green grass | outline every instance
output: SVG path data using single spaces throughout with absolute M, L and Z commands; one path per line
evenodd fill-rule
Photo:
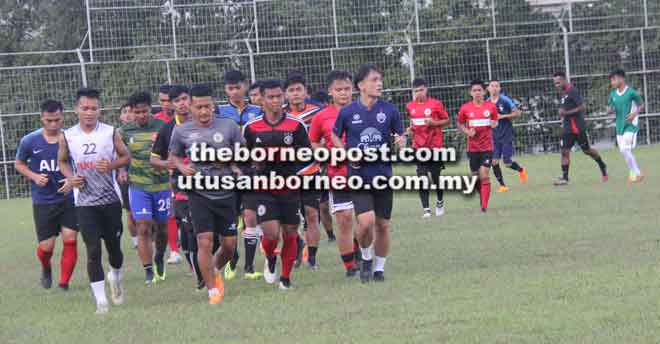
M 363 286 L 356 280 L 346 282 L 335 246 L 322 242 L 319 272 L 295 271 L 292 277 L 297 289 L 283 294 L 265 283 L 239 279 L 226 283 L 225 303 L 216 307 L 207 306 L 207 294 L 193 291 L 193 278 L 186 274 L 185 266 L 170 267 L 167 282 L 148 288 L 142 286 L 143 274 L 127 234 L 124 239 L 126 294 L 125 306 L 113 307 L 106 316 L 94 316 L 94 304 L 86 278 L 84 245 L 79 244 L 80 255 L 69 294 L 38 288 L 39 266 L 34 252 L 35 240 L 29 200 L 0 201 L 1 236 L 0 243 L 0 343 L 227 343 L 238 342 L 345 343 L 350 342 L 405 343 L 653 343 L 660 339 L 660 317 L 658 310 L 660 296 L 659 201 L 660 180 L 657 175 L 660 152 L 655 146 L 637 150 L 639 164 L 647 169 L 647 177 L 643 184 L 629 186 L 626 182 L 627 170 L 621 156 L 613 149 L 602 154 L 610 168 L 611 182 L 602 185 L 595 163 L 580 153 L 573 154 L 571 186 L 557 189 L 550 184 L 559 171 L 559 155 L 527 156 L 518 159 L 530 172 L 530 184 L 522 186 L 510 170 L 503 171 L 512 189 L 508 194 L 493 194 L 488 216 L 478 216 L 478 200 L 454 194 L 447 197 L 447 213 L 444 218 L 423 220 L 416 193 L 398 193 L 393 217 L 391 254 L 387 263 L 387 283 Z M 463 162 L 449 170 L 463 175 L 467 169 Z

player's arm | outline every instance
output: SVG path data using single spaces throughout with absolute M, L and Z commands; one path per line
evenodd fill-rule
M 475 132 L 474 128 L 469 128 L 465 125 L 466 123 L 466 119 L 462 108 L 458 113 L 457 118 L 457 126 L 458 130 L 467 136 L 470 137 L 474 136 L 476 132 Z
M 575 103 L 578 104 L 575 108 L 569 110 L 563 109 L 561 109 L 561 107 L 559 112 L 560 116 L 571 116 L 576 114 L 577 113 L 585 113 L 586 111 L 586 107 L 580 94 L 576 92 L 574 95 L 575 99 Z
M 151 151 L 150 158 L 150 164 L 156 168 L 161 170 L 166 169 L 173 170 L 175 167 L 173 160 L 169 159 L 163 159 L 163 157 L 168 156 L 169 143 L 167 142 L 168 136 L 163 126 L 159 131 Z
M 405 141 L 403 137 L 404 132 L 403 123 L 402 117 L 399 111 L 395 108 L 393 113 L 393 117 L 391 123 L 391 132 L 394 136 L 394 143 L 401 147 L 405 146 Z
M 450 124 L 450 120 L 448 115 L 442 103 L 439 103 L 431 118 L 429 118 L 427 122 L 429 126 L 438 127 L 442 127 L 446 126 Z
M 642 98 L 636 90 L 635 91 L 632 98 L 633 102 L 637 105 L 637 110 L 629 114 L 625 119 L 629 122 L 633 122 L 637 116 L 645 111 L 645 108 L 644 103 Z
M 509 119 L 511 120 L 521 116 L 522 112 L 520 111 L 516 105 L 510 98 L 506 97 L 505 100 L 512 111 L 508 114 L 499 114 L 499 119 Z
M 346 130 L 345 120 L 346 116 L 344 111 L 342 110 L 337 118 L 333 127 L 333 131 L 331 137 L 332 142 L 334 147 L 341 149 L 345 149 L 345 145 L 341 137 L 342 137 Z
M 309 137 L 304 125 L 300 124 L 293 134 L 294 142 L 294 147 L 299 148 L 311 148 L 312 146 L 310 142 Z M 311 161 L 301 161 L 300 164 L 301 168 L 297 171 L 299 175 L 312 175 L 320 170 L 320 164 L 313 160 Z
M 58 190 L 59 193 L 66 193 L 70 192 L 74 188 L 81 188 L 84 184 L 84 178 L 80 176 L 75 175 L 71 166 L 71 161 L 69 155 L 69 151 L 67 143 L 64 134 L 60 134 L 59 138 L 58 151 L 58 166 L 62 174 L 66 177 L 64 181 L 62 186 Z
M 175 166 L 184 176 L 188 176 L 192 175 L 196 173 L 196 171 L 192 165 L 192 161 L 189 165 L 184 162 L 185 156 L 185 147 L 181 137 L 179 133 L 178 127 L 175 127 L 171 139 L 169 149 L 169 155 L 170 159 L 172 159 Z
M 322 137 L 322 126 L 321 117 L 317 115 L 318 116 L 314 116 L 311 122 L 309 130 L 309 140 L 312 148 L 315 150 L 323 148 L 323 144 L 321 143 Z
M 22 175 L 36 183 L 40 187 L 45 186 L 48 182 L 48 174 L 43 174 L 35 173 L 28 167 L 27 162 L 29 159 L 31 151 L 26 145 L 25 139 L 22 139 L 19 144 L 16 157 L 14 166 L 17 171 Z
M 117 158 L 109 162 L 107 167 L 107 171 L 99 171 L 102 172 L 106 172 L 115 170 L 129 165 L 131 160 L 130 152 L 128 150 L 119 132 L 116 131 L 113 136 L 113 143 Z

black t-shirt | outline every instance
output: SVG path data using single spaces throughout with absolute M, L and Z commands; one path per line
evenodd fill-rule
M 583 104 L 583 98 L 580 91 L 576 87 L 571 84 L 563 92 L 561 99 L 561 103 L 560 107 L 565 110 L 572 110 Z M 563 121 L 563 125 L 564 133 L 569 133 L 578 134 L 586 130 L 586 127 L 584 119 L 584 115 L 581 111 L 569 116 L 564 116 Z
M 156 140 L 153 145 L 151 154 L 158 157 L 163 160 L 167 160 L 169 155 L 169 148 L 172 136 L 172 133 L 176 124 L 176 120 L 172 120 L 161 127 L 157 135 Z M 178 176 L 181 175 L 180 171 L 176 168 L 171 172 L 170 180 L 174 189 Z

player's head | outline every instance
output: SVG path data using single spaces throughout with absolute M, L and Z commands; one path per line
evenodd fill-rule
M 624 86 L 625 84 L 626 72 L 622 69 L 614 69 L 609 75 L 609 79 L 611 83 L 612 88 L 619 88 Z
M 428 94 L 428 87 L 427 82 L 425 79 L 421 78 L 417 78 L 413 80 L 412 85 L 412 90 L 414 99 L 420 102 L 422 102 L 426 101 Z
M 470 94 L 473 100 L 473 101 L 480 102 L 484 102 L 485 90 L 484 82 L 481 80 L 473 80 L 470 84 Z
M 144 126 L 148 121 L 151 115 L 151 106 L 152 98 L 150 93 L 145 91 L 139 91 L 134 93 L 130 96 L 128 101 L 132 109 L 133 114 L 135 122 L 138 126 Z
M 120 109 L 120 121 L 124 124 L 132 123 L 134 121 L 134 117 L 132 111 L 131 105 L 128 102 L 121 105 Z
M 284 93 L 282 83 L 278 80 L 265 80 L 260 83 L 260 92 L 262 96 L 262 107 L 263 111 L 267 114 L 280 114 L 282 111 L 282 106 L 284 102 Z
M 250 85 L 248 93 L 250 99 L 250 103 L 254 105 L 261 106 L 262 98 L 262 96 L 260 90 L 260 82 L 258 81 Z
M 95 127 L 101 114 L 100 93 L 98 90 L 90 88 L 80 88 L 76 94 L 74 111 L 79 115 L 79 123 L 87 128 L 91 128 Z
M 332 70 L 327 76 L 326 80 L 328 87 L 328 93 L 334 104 L 340 107 L 343 107 L 349 104 L 352 100 L 352 94 L 353 90 L 351 73 L 341 70 Z
M 227 70 L 224 75 L 224 89 L 226 94 L 228 98 L 231 103 L 240 103 L 245 99 L 247 90 L 247 84 L 245 75 L 241 72 L 237 70 Z
M 500 81 L 496 79 L 493 79 L 489 81 L 489 82 L 487 90 L 491 97 L 498 97 L 501 93 L 501 86 Z
M 159 105 L 161 109 L 161 111 L 165 112 L 168 116 L 171 116 L 174 112 L 169 96 L 169 90 L 172 86 L 168 84 L 165 84 L 160 86 L 158 98 Z
M 205 126 L 213 122 L 215 115 L 215 105 L 212 94 L 213 92 L 210 86 L 206 85 L 197 85 L 192 87 L 190 92 L 191 96 L 191 105 L 190 109 L 194 120 L 198 123 Z
M 380 97 L 382 94 L 383 82 L 382 77 L 382 73 L 376 65 L 372 64 L 363 64 L 359 69 L 355 77 L 355 85 L 359 91 L 361 95 L 372 97 Z
M 172 85 L 169 90 L 168 96 L 171 101 L 172 107 L 174 110 L 174 114 L 180 117 L 187 117 L 190 112 L 191 101 L 190 96 L 190 90 L 187 86 L 181 85 Z
M 567 75 L 563 72 L 557 72 L 553 74 L 553 83 L 556 88 L 561 91 L 565 89 L 568 85 Z
M 286 99 L 289 104 L 294 106 L 298 106 L 305 103 L 305 99 L 307 95 L 306 81 L 303 74 L 299 72 L 291 72 L 287 77 L 284 84 L 284 87 Z
M 52 99 L 48 99 L 41 103 L 41 120 L 44 130 L 52 134 L 57 132 L 62 129 L 64 123 L 63 110 L 63 106 L 61 102 Z

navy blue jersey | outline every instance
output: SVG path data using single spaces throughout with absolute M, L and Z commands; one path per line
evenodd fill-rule
M 360 101 L 356 100 L 341 110 L 334 125 L 333 132 L 340 137 L 346 133 L 346 148 L 358 148 L 364 150 L 368 148 L 377 148 L 390 143 L 390 134 L 403 135 L 403 123 L 400 113 L 394 105 L 379 99 L 371 109 L 367 109 Z M 360 176 L 365 183 L 370 183 L 375 176 L 385 176 L 390 177 L 392 173 L 392 165 L 388 162 L 376 162 L 372 163 L 359 163 L 349 164 L 348 171 L 348 176 Z
M 65 178 L 61 172 L 57 163 L 58 147 L 58 143 L 49 144 L 43 136 L 43 129 L 38 129 L 23 137 L 20 142 L 17 150 L 16 159 L 26 163 L 31 171 L 40 174 L 47 174 L 49 178 L 48 183 L 43 187 L 39 187 L 31 180 L 31 188 L 32 200 L 34 204 L 48 204 L 57 203 L 72 197 L 72 193 L 66 194 L 56 192 L 62 186 L 59 181 Z
M 500 118 L 497 127 L 493 129 L 493 138 L 495 142 L 500 142 L 505 143 L 512 142 L 514 137 L 514 131 L 511 119 L 507 118 L 504 119 Z M 517 109 L 517 107 L 513 101 L 508 97 L 504 95 L 500 95 L 496 105 L 499 115 L 506 115 L 511 114 L 514 109 Z
M 228 104 L 219 106 L 216 112 L 216 117 L 221 118 L 228 118 L 233 120 L 237 124 L 242 127 L 248 122 L 254 120 L 262 115 L 262 111 L 260 107 L 251 104 L 247 104 L 247 106 L 241 111 L 235 106 L 229 102 Z

